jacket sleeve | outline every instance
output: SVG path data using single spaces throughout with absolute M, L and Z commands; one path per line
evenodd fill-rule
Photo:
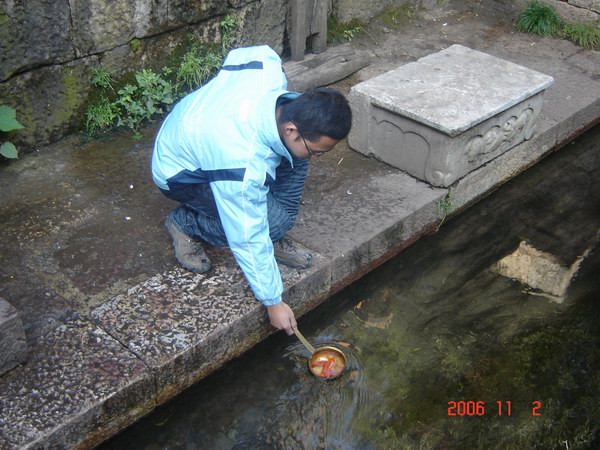
M 223 227 L 230 247 L 239 265 L 243 271 L 256 297 L 267 307 L 281 302 L 281 296 L 283 289 L 281 275 L 274 256 L 273 245 L 269 235 L 269 228 L 267 216 L 267 198 L 268 188 L 261 182 L 254 179 L 247 173 L 242 181 L 214 181 L 211 185 Z

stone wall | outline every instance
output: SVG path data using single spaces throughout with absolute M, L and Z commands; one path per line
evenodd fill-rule
M 600 0 L 568 0 L 568 4 L 578 7 L 590 10 L 591 11 L 598 13 L 600 13 Z
M 23 153 L 45 144 L 51 143 L 82 126 L 85 108 L 91 91 L 91 73 L 94 68 L 103 67 L 108 69 L 117 77 L 145 68 L 161 68 L 175 47 L 190 33 L 207 43 L 219 41 L 219 23 L 226 14 L 235 15 L 238 27 L 234 41 L 235 46 L 268 44 L 281 54 L 289 45 L 291 0 L 0 0 L 0 102 L 16 109 L 18 119 L 26 128 L 10 134 L 9 138 Z M 327 2 L 328 14 L 335 14 L 343 23 L 355 18 L 365 21 L 373 17 L 391 4 L 405 2 L 410 0 L 375 0 L 368 2 L 360 0 L 318 0 Z
M 16 109 L 18 119 L 26 128 L 10 135 L 10 139 L 23 152 L 30 151 L 39 146 L 53 142 L 82 126 L 85 108 L 91 91 L 91 73 L 94 68 L 103 67 L 108 69 L 117 77 L 145 68 L 161 68 L 175 47 L 190 33 L 205 42 L 219 41 L 219 23 L 226 14 L 235 15 L 238 26 L 234 42 L 235 46 L 268 44 L 281 54 L 288 43 L 291 0 L 26 0 L 0 0 L 0 102 Z M 352 7 L 348 0 L 320 0 L 327 2 L 329 13 Z M 387 0 L 378 0 L 372 4 L 373 15 L 363 5 L 360 9 L 361 18 L 373 17 Z
M 269 44 L 281 54 L 288 45 L 290 33 L 290 13 L 292 0 L 6 0 L 0 0 L 0 103 L 16 108 L 18 120 L 26 127 L 9 136 L 22 152 L 56 141 L 81 125 L 91 88 L 91 70 L 101 66 L 111 70 L 117 77 L 146 67 L 160 68 L 177 45 L 190 33 L 208 43 L 219 40 L 219 22 L 227 14 L 234 14 L 238 24 L 234 46 Z M 327 2 L 328 14 L 334 14 L 342 23 L 355 19 L 367 21 L 388 7 L 408 3 L 425 6 L 437 0 L 318 0 Z M 541 0 L 552 5 L 567 20 L 599 23 L 600 0 Z M 524 5 L 529 0 L 516 0 Z
M 219 23 L 226 14 L 233 14 L 239 22 L 235 45 L 268 44 L 281 53 L 284 44 L 288 0 L 26 0 L 0 0 L 0 104 L 6 104 L 16 109 L 18 119 L 26 128 L 11 135 L 10 140 L 26 151 L 41 145 L 53 142 L 80 126 L 91 87 L 91 70 L 100 66 L 110 69 L 117 77 L 144 67 L 155 68 L 162 67 L 173 49 L 190 33 L 207 42 L 214 42 L 219 40 Z

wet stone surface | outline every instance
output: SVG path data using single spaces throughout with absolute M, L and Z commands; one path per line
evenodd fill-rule
M 151 367 L 160 366 L 181 352 L 186 352 L 203 341 L 210 333 L 227 327 L 253 310 L 263 311 L 262 305 L 255 299 L 242 273 L 228 249 L 208 248 L 207 253 L 213 264 L 211 270 L 204 274 L 196 274 L 177 267 L 154 276 L 99 306 L 91 312 L 91 317 L 118 339 Z M 285 286 L 295 285 L 314 270 L 300 271 L 281 267 Z M 315 262 L 323 261 L 323 257 L 313 252 Z
M 234 266 L 234 260 L 225 265 L 221 260 L 209 274 L 195 274 L 180 268 L 175 268 L 150 278 L 141 284 L 129 289 L 128 293 L 119 295 L 92 311 L 92 317 L 117 336 L 133 352 L 141 357 L 152 367 L 158 366 L 177 353 L 182 352 L 201 341 L 212 331 L 229 323 L 252 309 L 259 306 L 244 280 L 241 271 Z
M 33 273 L 72 305 L 84 312 L 126 288 L 131 281 L 138 282 L 168 267 L 171 255 L 170 243 L 161 223 L 169 209 L 175 206 L 155 189 L 148 172 L 152 134 L 153 129 L 147 129 L 145 139 L 134 144 L 129 136 L 115 136 L 110 142 L 100 141 L 86 145 L 73 138 L 5 168 L 0 184 L 7 198 L 0 207 L 2 270 L 14 283 L 20 283 L 23 290 L 27 289 L 27 277 Z M 18 269 L 26 266 L 28 274 Z
M 295 239 L 319 250 L 324 255 L 333 260 L 332 269 L 332 279 L 340 280 L 359 269 L 364 264 L 383 255 L 390 247 L 410 238 L 431 224 L 439 221 L 438 203 L 446 194 L 447 190 L 432 187 L 411 177 L 395 168 L 383 164 L 352 151 L 344 140 L 332 153 L 321 158 L 322 163 L 311 167 L 303 202 L 310 207 L 300 209 L 298 223 L 290 233 Z M 335 174 L 341 171 L 345 174 L 342 178 Z
M 108 419 L 105 415 L 110 413 L 109 405 L 121 402 L 121 406 L 141 411 L 149 411 L 154 405 L 152 393 L 154 383 L 146 366 L 107 334 L 76 314 L 72 314 L 60 325 L 37 339 L 28 360 L 27 364 L 17 368 L 0 378 L 0 447 L 7 448 L 29 444 L 37 441 L 45 446 L 76 444 L 80 438 L 79 425 L 93 434 L 94 427 Z M 56 434 L 55 427 L 62 427 L 66 423 L 66 427 Z M 100 407 L 102 399 L 109 402 L 104 408 Z M 122 419 L 115 418 L 113 426 L 117 426 Z

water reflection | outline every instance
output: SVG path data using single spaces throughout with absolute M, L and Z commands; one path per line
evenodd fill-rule
M 597 281 L 600 265 L 596 236 L 600 227 L 600 128 L 594 129 L 575 145 L 554 155 L 457 218 L 445 224 L 439 233 L 424 239 L 302 319 L 300 324 L 308 339 L 318 345 L 330 342 L 343 347 L 349 361 L 346 373 L 337 380 L 323 382 L 307 372 L 307 351 L 295 339 L 277 334 L 111 442 L 105 448 L 188 449 L 448 449 L 599 448 L 600 442 L 600 287 Z M 561 304 L 533 294 L 525 285 L 505 277 L 492 270 L 499 260 L 514 252 L 523 240 L 556 257 L 566 266 L 588 251 Z

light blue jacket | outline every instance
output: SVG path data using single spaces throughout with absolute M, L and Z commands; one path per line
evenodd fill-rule
M 230 52 L 217 76 L 200 89 L 182 99 L 166 118 L 157 136 L 152 159 L 153 180 L 161 189 L 168 190 L 176 184 L 187 183 L 210 183 L 229 246 L 243 271 L 256 297 L 267 306 L 279 303 L 283 289 L 281 277 L 274 255 L 272 242 L 269 236 L 266 196 L 269 190 L 267 183 L 275 179 L 276 169 L 284 156 L 292 163 L 292 158 L 279 137 L 275 113 L 277 98 L 282 95 L 293 98 L 300 94 L 287 92 L 287 81 L 283 72 L 279 56 L 267 46 L 236 49 Z

